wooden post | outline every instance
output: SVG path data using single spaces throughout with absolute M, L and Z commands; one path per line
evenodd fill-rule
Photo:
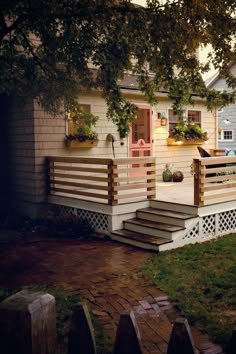
M 114 348 L 113 354 L 142 354 L 141 346 L 140 341 L 140 336 L 138 328 L 136 323 L 135 318 L 133 311 L 124 311 L 120 316 L 120 318 L 117 330 Z
M 200 199 L 200 194 L 201 196 L 200 189 L 201 178 L 200 173 L 200 161 L 199 159 L 195 159 L 193 160 L 194 168 L 194 205 L 198 206 L 202 205 L 202 203 Z
M 150 183 L 151 183 L 156 180 L 155 175 L 156 172 L 154 171 L 147 171 L 147 184 Z M 154 199 L 156 196 L 156 183 L 154 187 L 147 187 L 147 191 L 153 191 L 153 194 L 151 195 L 147 195 L 147 199 Z M 149 167 L 155 167 L 155 162 L 151 163 L 147 163 L 146 166 Z
M 167 354 L 196 354 L 196 352 L 191 332 L 187 319 L 183 318 L 177 318 L 174 324 L 168 346 Z
M 52 164 L 49 159 L 50 158 L 46 158 L 46 182 L 47 194 L 49 195 L 51 193 L 50 178 L 50 174 L 51 164 Z
M 68 346 L 68 354 L 96 354 L 96 347 L 94 333 L 92 324 L 88 309 L 85 303 L 79 303 L 74 310 L 71 320 L 71 324 L 69 333 Z
M 235 354 L 236 352 L 236 328 L 234 328 L 232 332 L 231 338 L 228 346 L 226 352 L 228 354 Z
M 0 350 L 1 354 L 55 354 L 56 326 L 56 321 L 55 300 L 53 296 L 49 294 L 38 292 L 30 292 L 27 290 L 23 290 L 11 296 L 3 301 L 0 305 Z
M 118 178 L 118 174 L 115 174 L 114 171 L 115 167 L 117 170 L 117 165 L 115 165 L 113 160 L 111 160 L 108 164 L 108 205 L 114 205 L 118 204 L 118 202 L 114 197 L 116 194 L 117 196 L 117 191 L 114 190 L 114 187 L 117 186 L 117 182 L 114 181 L 117 176 Z

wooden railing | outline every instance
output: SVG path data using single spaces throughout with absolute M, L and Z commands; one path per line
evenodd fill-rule
M 113 205 L 135 201 L 155 198 L 156 194 L 156 179 L 155 158 L 151 157 L 139 158 L 91 158 L 52 156 L 47 158 L 48 164 L 48 191 L 50 195 L 59 195 L 99 202 Z
M 224 157 L 213 157 L 197 159 L 194 159 L 194 204 L 198 206 L 203 206 L 216 203 L 225 201 L 236 200 L 236 157 L 234 156 L 232 157 L 226 156 Z

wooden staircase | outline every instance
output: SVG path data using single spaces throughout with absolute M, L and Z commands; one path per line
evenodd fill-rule
M 116 230 L 111 233 L 111 238 L 115 240 L 141 248 L 150 250 L 159 251 L 161 245 L 174 242 L 174 240 L 181 236 L 190 225 L 194 223 L 197 217 L 197 208 L 193 206 L 157 201 L 150 201 L 150 207 L 136 211 L 136 218 L 125 220 L 123 222 L 124 228 L 120 230 Z

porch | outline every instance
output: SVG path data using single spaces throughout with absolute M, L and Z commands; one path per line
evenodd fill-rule
M 228 233 L 236 231 L 236 157 L 223 157 L 194 159 L 194 176 L 179 183 L 156 181 L 156 159 L 152 157 L 114 159 L 98 158 L 62 157 L 48 157 L 48 178 L 49 203 L 58 205 L 58 213 L 67 214 L 75 214 L 89 222 L 96 231 L 109 235 L 113 239 L 141 247 L 160 251 L 181 246 L 187 243 L 200 242 Z

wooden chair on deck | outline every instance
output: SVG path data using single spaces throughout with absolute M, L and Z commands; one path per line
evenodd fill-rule
M 214 157 L 214 156 L 212 157 L 206 150 L 201 147 L 197 146 L 200 156 L 204 158 L 209 157 L 215 158 Z M 227 166 L 224 164 L 216 164 L 214 165 L 208 166 L 205 168 L 219 168 Z M 213 177 L 217 176 L 216 172 L 211 174 L 207 174 L 206 177 Z

